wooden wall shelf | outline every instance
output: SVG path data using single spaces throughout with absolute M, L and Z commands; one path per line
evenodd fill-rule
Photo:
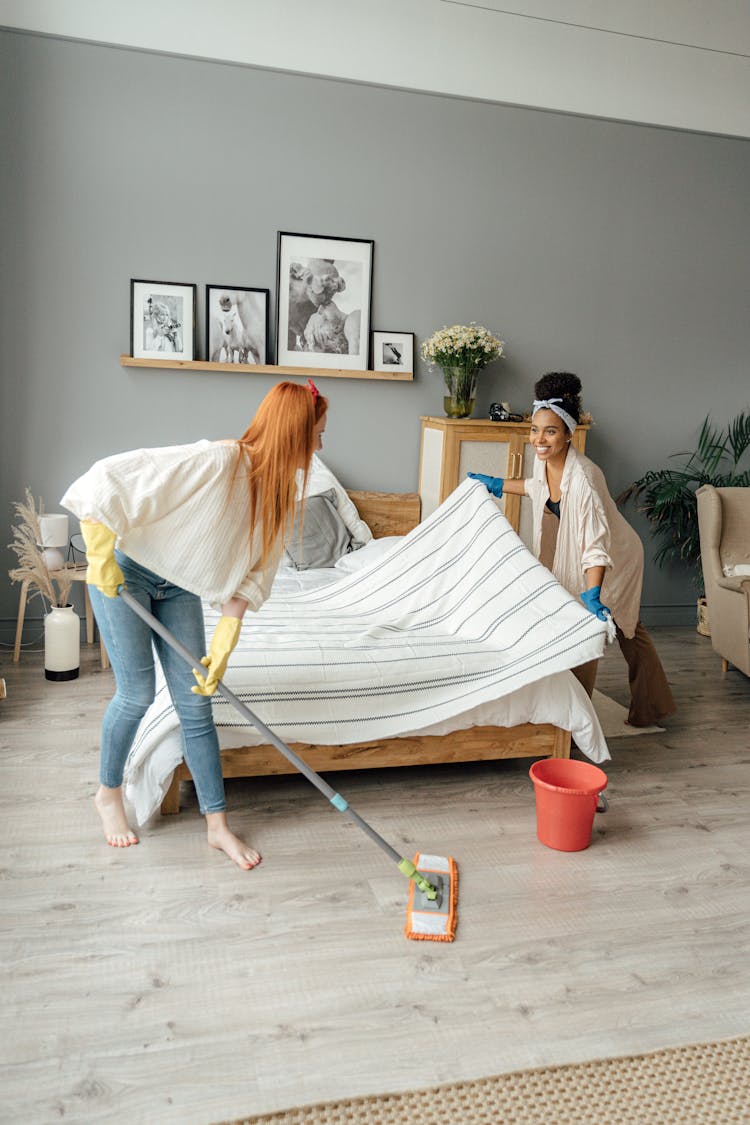
M 219 363 L 201 360 L 187 361 L 166 359 L 136 358 L 126 355 L 120 355 L 121 366 L 142 368 L 183 370 L 207 372 L 265 374 L 286 376 L 321 377 L 394 381 L 413 381 L 413 373 L 393 373 L 377 371 L 314 368 L 290 366 L 237 364 Z

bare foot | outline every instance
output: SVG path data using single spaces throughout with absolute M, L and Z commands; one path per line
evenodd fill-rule
M 261 862 L 261 855 L 233 834 L 229 828 L 225 812 L 206 814 L 207 828 L 207 839 L 209 846 L 222 851 L 236 864 L 242 869 L 247 870 L 254 868 Z
M 94 798 L 94 803 L 101 820 L 106 840 L 108 844 L 114 847 L 127 847 L 139 843 L 138 837 L 129 826 L 123 803 L 121 787 L 109 789 L 101 784 Z

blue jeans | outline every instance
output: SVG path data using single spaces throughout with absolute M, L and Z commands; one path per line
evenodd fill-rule
M 188 665 L 120 599 L 106 597 L 96 587 L 90 586 L 89 591 L 93 610 L 110 659 L 116 682 L 116 692 L 108 707 L 103 720 L 100 780 L 105 787 L 116 788 L 122 784 L 125 764 L 141 719 L 155 697 L 155 679 L 153 645 L 161 663 L 170 695 L 181 724 L 184 757 L 193 777 L 201 814 L 223 811 L 226 806 L 218 740 L 211 711 L 211 698 L 191 693 L 195 680 Z M 122 570 L 128 591 L 197 658 L 206 653 L 204 622 L 200 598 L 161 578 L 118 551 L 115 556 Z

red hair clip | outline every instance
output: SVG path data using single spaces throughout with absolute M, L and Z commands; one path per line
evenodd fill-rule
M 311 393 L 313 397 L 313 402 L 316 403 L 320 393 L 318 389 L 310 378 L 308 378 L 306 386 Z

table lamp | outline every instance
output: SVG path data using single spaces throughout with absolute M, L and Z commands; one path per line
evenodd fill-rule
M 43 548 L 42 554 L 47 567 L 51 572 L 62 569 L 66 563 L 66 559 L 62 552 L 61 548 L 67 549 L 69 542 L 69 517 L 65 514 L 46 514 L 39 517 L 42 542 L 38 545 Z

